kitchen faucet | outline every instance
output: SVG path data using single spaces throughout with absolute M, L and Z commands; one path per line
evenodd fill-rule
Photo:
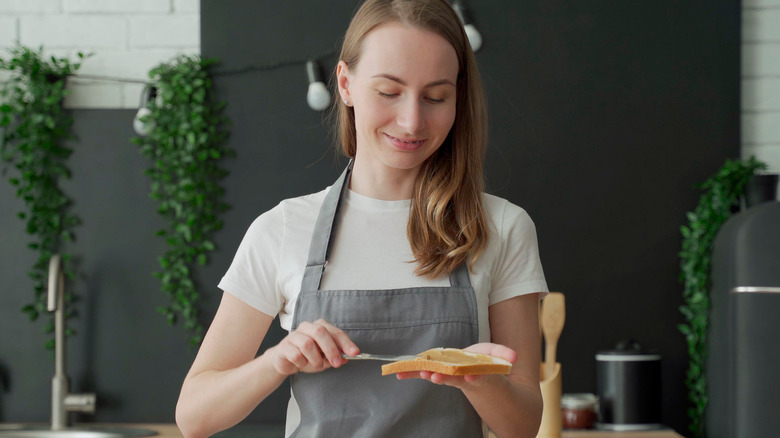
M 50 259 L 48 281 L 48 303 L 47 308 L 49 312 L 55 312 L 55 372 L 52 382 L 52 407 L 51 426 L 52 430 L 61 430 L 69 426 L 68 412 L 74 411 L 94 413 L 96 397 L 95 393 L 79 394 L 69 394 L 69 381 L 65 369 L 65 306 L 64 275 L 62 261 L 60 254 L 56 254 Z

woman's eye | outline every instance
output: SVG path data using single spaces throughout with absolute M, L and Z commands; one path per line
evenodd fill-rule
M 387 98 L 392 98 L 398 96 L 398 94 L 396 93 L 387 93 L 377 90 L 377 94 L 382 97 Z
M 401 93 L 392 93 L 384 92 L 379 90 L 375 90 L 378 96 L 387 99 L 392 99 L 398 97 Z M 435 104 L 444 103 L 446 99 L 445 98 L 422 97 L 422 99 L 430 103 Z

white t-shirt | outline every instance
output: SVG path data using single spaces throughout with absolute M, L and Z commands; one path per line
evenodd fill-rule
M 250 226 L 235 255 L 233 262 L 218 286 L 258 310 L 272 317 L 279 314 L 281 327 L 290 332 L 295 305 L 308 255 L 311 237 L 318 214 L 328 188 L 317 193 L 286 200 L 257 218 Z M 348 190 L 342 203 L 340 220 L 332 237 L 332 248 L 322 280 L 321 289 L 366 290 L 449 285 L 448 275 L 432 280 L 414 275 L 416 265 L 406 232 L 411 200 L 387 201 L 369 198 Z M 501 198 L 483 194 L 483 204 L 490 229 L 490 240 L 487 248 L 470 273 L 470 280 L 477 299 L 480 343 L 490 341 L 488 306 L 519 295 L 548 291 L 539 256 L 535 226 L 525 210 Z M 291 433 L 300 421 L 296 402 L 292 399 L 288 409 L 287 434 Z

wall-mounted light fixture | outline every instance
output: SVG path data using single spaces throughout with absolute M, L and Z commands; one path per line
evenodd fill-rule
M 315 111 L 320 111 L 324 110 L 330 105 L 331 97 L 329 92 L 324 82 L 322 73 L 318 62 L 310 59 L 306 64 L 306 69 L 309 85 L 308 87 L 307 98 L 308 105 Z
M 482 39 L 481 35 L 475 26 L 468 10 L 463 0 L 453 0 L 452 6 L 464 26 L 465 31 L 473 51 L 476 52 L 481 48 L 482 43 Z

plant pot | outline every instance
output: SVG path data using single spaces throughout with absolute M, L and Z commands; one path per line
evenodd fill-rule
M 752 177 L 745 186 L 745 204 L 747 209 L 765 202 L 775 201 L 777 197 L 778 174 L 757 174 Z

